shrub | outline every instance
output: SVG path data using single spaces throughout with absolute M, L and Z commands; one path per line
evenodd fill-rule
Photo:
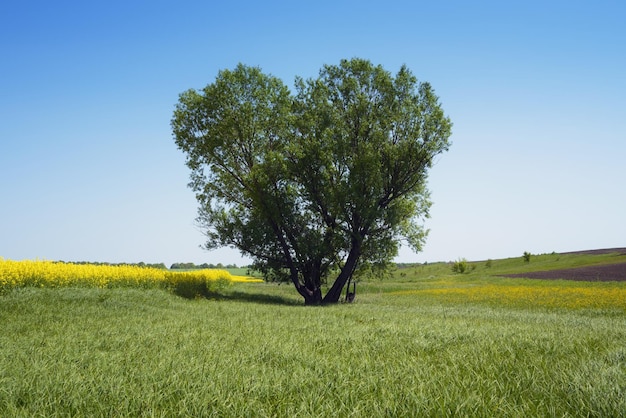
M 452 272 L 460 274 L 469 273 L 469 271 L 474 269 L 475 267 L 476 266 L 471 266 L 465 258 L 457 260 L 453 263 L 452 268 Z
M 523 254 L 523 256 L 524 262 L 529 263 L 530 261 L 531 255 L 532 254 L 526 251 Z

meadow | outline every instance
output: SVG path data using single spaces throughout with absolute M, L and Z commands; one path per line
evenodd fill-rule
M 206 297 L 184 298 L 161 286 L 15 286 L 0 295 L 0 417 L 60 416 L 83 417 L 116 416 L 161 417 L 243 416 L 267 417 L 349 416 L 475 416 L 479 417 L 562 416 L 626 416 L 626 282 L 576 282 L 501 278 L 498 274 L 624 261 L 624 256 L 545 255 L 533 257 L 527 264 L 521 258 L 470 263 L 469 274 L 452 274 L 449 263 L 410 266 L 393 271 L 392 277 L 358 282 L 356 303 L 322 307 L 304 307 L 292 286 L 234 281 Z

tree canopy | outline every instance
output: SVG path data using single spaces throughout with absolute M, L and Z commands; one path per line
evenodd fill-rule
M 296 78 L 294 94 L 279 78 L 263 73 L 261 69 L 240 64 L 233 70 L 221 70 L 215 81 L 201 90 L 189 90 L 181 94 L 172 119 L 172 128 L 176 144 L 186 155 L 186 164 L 191 169 L 190 184 L 200 205 L 198 221 L 207 234 L 206 249 L 224 246 L 234 247 L 254 260 L 253 266 L 273 280 L 290 280 L 308 305 L 339 302 L 342 290 L 357 270 L 386 266 L 396 254 L 402 239 L 416 251 L 421 249 L 427 233 L 422 224 L 430 206 L 426 175 L 435 157 L 448 149 L 452 123 L 445 115 L 430 84 L 420 81 L 403 65 L 395 76 L 364 59 L 341 60 L 340 65 L 325 65 L 315 79 Z M 324 283 L 329 285 L 326 295 L 321 294 Z

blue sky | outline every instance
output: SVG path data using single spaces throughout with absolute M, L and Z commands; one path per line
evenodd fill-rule
M 433 167 L 429 182 L 434 205 L 426 225 L 431 231 L 423 252 L 416 255 L 402 248 L 398 262 L 450 261 L 463 257 L 472 260 L 519 256 L 525 251 L 536 253 L 626 246 L 626 26 L 626 3 L 619 1 L 479 1 L 475 2 L 353 1 L 282 2 L 124 1 L 105 2 L 56 1 L 4 2 L 0 7 L 0 256 L 9 259 L 42 259 L 76 261 L 143 262 L 248 263 L 232 248 L 209 252 L 199 249 L 204 237 L 194 224 L 197 207 L 182 154 L 175 146 L 169 124 L 179 94 L 190 88 L 201 88 L 212 82 L 220 69 L 232 68 L 239 63 L 258 66 L 292 86 L 295 76 L 314 77 L 324 64 L 337 64 L 341 58 L 364 57 L 394 73 L 405 63 L 420 80 L 431 82 L 453 124 L 452 147 Z

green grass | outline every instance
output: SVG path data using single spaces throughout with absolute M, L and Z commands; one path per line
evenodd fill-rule
M 231 275 L 238 276 L 260 277 L 262 277 L 261 273 L 250 269 L 246 267 L 241 267 L 237 268 L 230 268 L 226 269 Z
M 507 274 L 575 268 L 583 266 L 622 263 L 626 262 L 626 255 L 617 253 L 595 255 L 583 254 L 554 254 L 531 255 L 530 262 L 525 262 L 522 256 L 497 260 L 468 262 L 470 268 L 470 272 L 474 277 L 495 276 Z M 441 262 L 437 263 L 408 265 L 395 270 L 394 275 L 395 281 L 403 281 L 433 277 L 439 277 L 452 274 L 452 263 Z
M 268 284 L 236 284 L 215 300 L 188 300 L 157 289 L 22 288 L 0 297 L 0 417 L 62 416 L 73 417 L 128 416 L 255 416 L 354 416 L 476 416 L 480 417 L 561 416 L 626 416 L 626 309 L 575 309 L 478 301 L 439 297 L 420 291 L 445 287 L 462 289 L 488 285 L 548 287 L 542 280 L 500 279 L 484 273 L 526 269 L 521 257 L 517 260 L 494 260 L 490 269 L 479 264 L 472 274 L 452 275 L 449 264 L 419 266 L 396 271 L 392 280 L 359 283 L 356 304 L 305 308 L 292 286 Z M 533 257 L 529 265 L 553 262 Z M 588 284 L 624 288 L 624 284 Z

